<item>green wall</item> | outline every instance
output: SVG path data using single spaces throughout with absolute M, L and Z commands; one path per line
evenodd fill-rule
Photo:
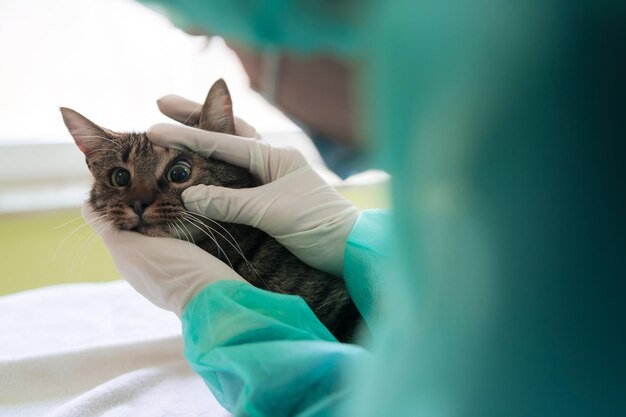
M 0 295 L 43 286 L 62 283 L 105 281 L 117 279 L 121 276 L 115 269 L 107 250 L 92 230 L 81 218 L 79 209 L 59 211 L 0 215 Z

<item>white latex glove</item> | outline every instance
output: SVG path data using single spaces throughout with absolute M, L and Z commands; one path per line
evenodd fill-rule
M 141 294 L 155 305 L 181 316 L 187 303 L 201 290 L 213 282 L 226 279 L 247 282 L 227 265 L 195 245 L 185 241 L 169 238 L 150 237 L 134 232 L 112 230 L 86 203 L 82 208 L 82 216 L 101 237 L 111 254 L 117 268 L 128 282 Z
M 238 136 L 200 130 L 182 125 L 158 124 L 151 127 L 146 134 L 153 143 L 163 146 L 190 150 L 206 157 L 212 157 L 248 169 L 262 185 L 248 189 L 232 189 L 215 186 L 200 185 L 191 187 L 184 191 L 182 196 L 186 209 L 216 220 L 253 226 L 266 232 L 308 265 L 337 276 L 342 276 L 346 240 L 358 216 L 358 210 L 348 201 L 342 197 L 319 176 L 297 149 L 273 147 L 261 140 L 255 130 L 238 118 L 235 123 Z M 177 96 L 170 95 L 159 100 L 158 105 L 162 112 L 173 119 L 183 122 L 195 118 L 200 105 Z

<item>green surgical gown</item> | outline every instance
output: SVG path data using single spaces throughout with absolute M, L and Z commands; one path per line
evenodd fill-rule
M 362 347 L 336 343 L 299 299 L 266 293 L 238 283 L 218 283 L 208 287 L 189 304 L 183 316 L 187 358 L 224 405 L 238 415 L 455 416 L 626 416 L 626 191 L 625 75 L 626 4 L 623 0 L 461 1 L 435 0 L 154 0 L 145 2 L 163 8 L 177 25 L 203 28 L 258 48 L 303 54 L 330 53 L 356 62 L 358 115 L 370 155 L 392 175 L 393 217 L 391 226 L 357 225 L 352 236 L 378 241 L 380 230 L 391 239 L 392 267 L 378 268 L 377 250 L 370 252 L 368 244 L 349 246 L 346 253 L 346 279 L 350 292 L 370 322 L 374 337 Z

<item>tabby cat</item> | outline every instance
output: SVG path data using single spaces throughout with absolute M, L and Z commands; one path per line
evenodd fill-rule
M 346 289 L 343 280 L 306 265 L 269 235 L 250 226 L 219 222 L 185 210 L 181 198 L 182 191 L 191 185 L 204 184 L 235 188 L 247 188 L 256 186 L 254 178 L 247 170 L 216 159 L 206 159 L 191 152 L 161 147 L 152 144 L 143 133 L 118 133 L 101 127 L 71 109 L 61 108 L 64 122 L 80 150 L 85 154 L 87 165 L 95 180 L 88 201 L 94 211 L 118 229 L 135 231 L 150 236 L 171 237 L 191 241 L 212 255 L 226 263 L 254 286 L 273 292 L 298 295 L 304 299 L 323 324 L 341 341 L 350 341 L 361 318 Z M 211 88 L 197 120 L 191 118 L 187 124 L 201 129 L 231 134 L 236 134 L 230 94 L 224 80 L 218 80 Z

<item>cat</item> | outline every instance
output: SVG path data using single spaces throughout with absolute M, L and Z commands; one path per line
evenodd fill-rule
M 362 320 L 346 289 L 343 279 L 315 269 L 305 264 L 274 239 L 262 231 L 249 226 L 215 221 L 185 209 L 181 199 L 181 192 L 191 185 L 204 184 L 235 188 L 248 188 L 257 186 L 253 177 L 246 169 L 215 159 L 207 159 L 191 152 L 152 145 L 145 133 L 119 133 L 99 126 L 73 110 L 61 107 L 63 120 L 78 147 L 85 155 L 87 165 L 94 179 L 88 202 L 92 209 L 117 229 L 135 231 L 148 236 L 171 237 L 190 241 L 227 264 L 254 286 L 272 292 L 297 295 L 304 299 L 319 319 L 339 341 L 346 342 L 353 340 L 356 329 Z M 225 82 L 221 79 L 213 84 L 197 118 L 191 117 L 187 124 L 201 129 L 235 135 L 235 128 L 231 97 Z

